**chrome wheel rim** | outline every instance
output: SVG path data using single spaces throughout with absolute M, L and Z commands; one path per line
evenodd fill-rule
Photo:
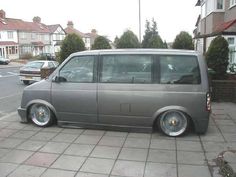
M 171 136 L 178 136 L 182 134 L 186 131 L 188 123 L 187 117 L 181 112 L 179 111 L 167 111 L 161 116 L 160 121 L 160 126 L 163 132 L 168 135 Z
M 50 120 L 50 111 L 48 107 L 44 105 L 40 104 L 35 104 L 31 107 L 30 112 L 30 116 L 32 120 L 35 124 L 39 126 L 43 126 L 47 125 Z

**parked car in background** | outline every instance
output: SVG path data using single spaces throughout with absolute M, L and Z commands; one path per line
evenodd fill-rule
M 51 125 L 55 121 L 61 126 L 99 128 L 108 128 L 112 130 L 124 130 L 129 131 L 134 130 L 151 131 L 156 128 L 165 134 L 172 137 L 183 135 L 189 128 L 193 128 L 198 133 L 204 133 L 207 131 L 211 109 L 211 103 L 209 91 L 207 68 L 205 60 L 201 54 L 194 51 L 178 50 L 136 49 L 130 49 L 128 50 L 103 50 L 78 52 L 71 55 L 46 79 L 25 88 L 23 94 L 21 106 L 17 111 L 21 117 L 22 122 L 27 122 L 31 121 L 37 125 L 43 127 Z
M 55 61 L 56 59 L 57 58 L 50 53 L 42 53 L 38 56 L 41 56 L 39 57 L 45 60 L 51 60 Z
M 10 60 L 5 58 L 1 56 L 0 57 L 0 64 L 3 64 L 8 65 L 10 62 Z
M 37 61 L 28 62 L 28 63 L 21 68 L 20 67 L 20 72 L 19 77 L 21 81 L 23 81 L 24 84 L 27 85 L 31 82 L 41 81 L 41 69 L 44 68 L 52 68 L 50 69 L 56 68 L 59 64 L 58 62 L 54 61 L 37 60 Z

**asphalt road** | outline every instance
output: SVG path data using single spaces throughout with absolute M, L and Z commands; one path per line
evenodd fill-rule
M 10 68 L 6 66 L 0 68 L 0 118 L 7 115 L 16 113 L 17 109 L 20 105 L 21 101 L 22 93 L 25 86 L 19 79 L 18 75 L 19 73 L 19 67 Z

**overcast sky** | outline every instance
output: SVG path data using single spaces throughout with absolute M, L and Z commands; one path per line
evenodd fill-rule
M 64 29 L 67 25 L 68 20 L 73 21 L 75 28 L 85 33 L 90 32 L 93 28 L 97 30 L 100 35 L 104 35 L 109 37 L 109 39 L 113 41 L 116 34 L 119 38 L 125 30 L 130 29 L 138 36 L 139 31 L 138 6 L 138 0 L 59 0 L 41 0 L 37 1 L 33 0 L 0 0 L 0 9 L 2 9 L 6 12 L 6 16 L 10 18 L 18 18 L 27 21 L 32 21 L 33 16 L 41 16 L 42 22 L 48 25 L 53 24 L 61 24 Z M 195 7 L 197 0 L 141 0 L 141 13 L 142 37 L 145 30 L 145 21 L 154 18 L 157 23 L 158 30 L 161 37 L 168 42 L 172 42 L 177 34 L 181 31 L 187 31 L 192 35 L 198 15 L 200 11 L 199 7 Z

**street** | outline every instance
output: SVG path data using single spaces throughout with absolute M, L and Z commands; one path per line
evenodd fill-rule
M 20 82 L 18 75 L 19 71 L 19 67 L 12 67 L 2 66 L 1 64 L 0 73 L 0 118 L 7 115 L 12 113 L 12 114 L 17 111 L 17 109 L 20 105 L 21 100 L 22 92 L 25 86 L 22 82 Z

